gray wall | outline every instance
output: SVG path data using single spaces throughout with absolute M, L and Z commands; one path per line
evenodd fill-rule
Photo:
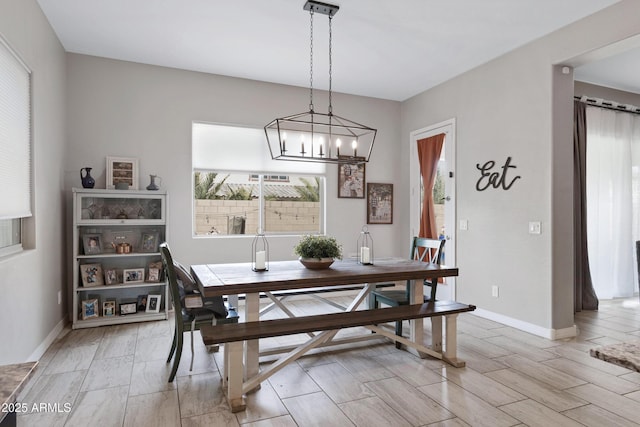
M 74 54 L 68 54 L 68 118 L 69 150 L 67 155 L 65 188 L 69 191 L 74 186 L 79 186 L 78 170 L 85 166 L 94 167 L 97 188 L 105 188 L 105 156 L 135 157 L 140 159 L 141 189 L 149 183 L 149 174 L 161 175 L 163 188 L 169 192 L 169 241 L 176 257 L 186 264 L 213 262 L 249 262 L 252 237 L 192 238 L 191 127 L 192 121 L 234 124 L 260 128 L 276 117 L 303 111 L 308 107 L 308 88 L 300 88 Z M 398 184 L 404 172 L 396 139 L 400 132 L 400 106 L 398 102 L 337 94 L 333 94 L 334 113 L 361 123 L 374 125 L 378 130 L 374 151 L 366 172 L 367 182 L 382 182 Z M 327 232 L 343 244 L 345 254 L 354 252 L 361 227 L 366 223 L 366 205 L 364 199 L 337 199 L 337 165 L 329 165 L 327 169 Z M 378 256 L 404 255 L 406 243 L 394 236 L 406 236 L 399 223 L 389 225 L 375 225 L 369 227 L 377 244 L 375 249 Z M 291 237 L 271 237 L 270 242 L 271 260 L 294 259 L 292 248 L 298 239 Z M 317 111 L 326 111 L 327 93 L 316 93 L 314 99 Z
M 405 162 L 409 157 L 407 142 L 411 131 L 455 116 L 457 127 L 457 218 L 469 220 L 468 231 L 458 231 L 457 262 L 460 269 L 458 284 L 458 300 L 475 304 L 496 319 L 511 319 L 513 324 L 542 335 L 570 333 L 573 325 L 572 170 L 572 107 L 573 85 L 572 74 L 562 74 L 558 65 L 598 48 L 640 33 L 640 1 L 623 1 L 612 7 L 501 57 L 402 103 L 402 158 Z M 512 174 L 523 176 L 509 191 L 497 190 L 476 191 L 475 184 L 479 176 L 476 164 L 494 160 L 500 165 L 509 155 L 517 168 Z M 542 235 L 528 235 L 528 221 L 542 221 Z M 491 285 L 500 285 L 500 298 L 491 297 Z M 403 176 L 401 186 L 408 186 L 408 176 Z
M 0 259 L 0 358 L 0 364 L 23 362 L 31 357 L 37 358 L 45 349 L 66 316 L 66 306 L 57 304 L 57 292 L 65 289 L 64 272 L 66 259 L 64 255 L 66 234 L 64 228 L 63 167 L 66 155 L 65 114 L 65 53 L 35 0 L 3 0 L 0 4 L 0 33 L 32 70 L 33 107 L 32 111 L 33 137 L 34 216 L 27 223 L 25 236 L 29 249 L 20 254 Z

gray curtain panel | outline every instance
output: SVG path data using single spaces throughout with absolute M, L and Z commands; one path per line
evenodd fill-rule
M 574 145 L 574 239 L 575 257 L 574 266 L 575 270 L 574 287 L 575 300 L 574 305 L 574 312 L 585 310 L 598 310 L 598 300 L 593 287 L 589 266 L 589 259 L 587 247 L 586 193 L 586 107 L 584 103 L 574 100 L 574 135 L 573 139 Z

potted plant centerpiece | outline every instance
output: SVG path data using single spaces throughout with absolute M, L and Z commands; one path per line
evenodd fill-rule
M 336 258 L 341 260 L 342 256 L 342 247 L 337 242 L 335 238 L 326 236 L 314 235 L 305 235 L 294 248 L 294 253 L 299 256 L 300 262 L 306 267 L 312 269 L 318 269 L 327 268 L 333 263 Z

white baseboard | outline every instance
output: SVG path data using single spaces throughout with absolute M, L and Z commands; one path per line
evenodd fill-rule
M 55 340 L 63 330 L 67 322 L 67 317 L 65 316 L 54 328 L 47 336 L 45 339 L 28 358 L 27 361 L 38 361 L 44 354 L 49 347 Z
M 567 328 L 559 329 L 552 329 L 546 328 L 496 313 L 477 308 L 473 313 L 474 314 L 484 318 L 498 322 L 541 337 L 553 340 L 568 338 L 577 336 L 577 329 L 576 325 Z

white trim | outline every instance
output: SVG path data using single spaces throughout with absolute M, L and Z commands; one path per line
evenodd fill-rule
M 44 355 L 47 350 L 60 334 L 64 329 L 67 322 L 66 316 L 65 318 L 61 319 L 51 332 L 47 336 L 43 342 L 39 345 L 29 357 L 26 361 L 37 361 Z
M 577 336 L 577 327 L 574 325 L 568 328 L 558 329 L 552 329 L 546 328 L 496 313 L 477 308 L 473 313 L 474 314 L 487 319 L 498 322 L 505 325 L 551 340 L 570 338 Z

